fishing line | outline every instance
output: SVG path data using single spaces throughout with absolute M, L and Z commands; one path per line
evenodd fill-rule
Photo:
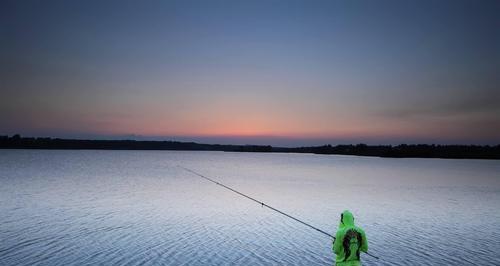
M 245 194 L 238 191 L 219 182 L 215 180 L 203 175 L 188 168 L 179 165 L 178 167 L 179 167 L 195 175 L 205 179 L 213 183 L 229 190 L 244 197 L 257 203 L 262 207 L 266 207 L 285 216 L 298 222 L 325 235 L 330 237 L 334 240 L 337 238 L 331 234 L 324 231 L 305 222 L 275 208 L 266 204 L 265 203 Z M 374 258 L 378 259 L 380 258 L 367 252 L 364 252 L 368 255 Z

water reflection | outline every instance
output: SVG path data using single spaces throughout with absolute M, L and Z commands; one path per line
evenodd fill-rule
M 176 167 L 182 165 L 214 178 L 333 234 L 337 226 L 340 211 L 351 208 L 356 217 L 356 222 L 364 228 L 370 242 L 370 251 L 383 258 L 377 261 L 365 256 L 364 260 L 372 265 L 500 264 L 500 215 L 497 209 L 500 204 L 500 164 L 496 161 L 420 159 L 393 159 L 295 154 L 275 154 L 199 152 L 135 151 L 46 151 L 2 150 L 0 154 L 0 265 L 78 265 L 93 264 L 148 265 L 216 265 L 243 264 L 332 265 L 331 240 L 310 229 Z

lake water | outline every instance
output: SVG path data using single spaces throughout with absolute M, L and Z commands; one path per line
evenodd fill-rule
M 354 212 L 356 224 L 364 228 L 368 238 L 370 252 L 380 256 L 380 261 L 362 254 L 365 265 L 500 265 L 500 161 L 486 160 L 399 159 L 346 156 L 295 154 L 160 151 L 74 151 L 0 150 L 0 265 L 332 265 L 331 240 L 326 236 L 184 170 L 178 166 L 186 167 L 210 177 L 333 234 L 338 226 L 340 213 L 346 208 Z

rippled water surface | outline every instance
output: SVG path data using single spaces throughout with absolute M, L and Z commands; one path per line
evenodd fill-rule
M 365 265 L 500 265 L 500 165 L 498 161 L 476 160 L 398 159 L 300 154 L 148 151 L 54 151 L 0 150 L 0 265 L 333 265 L 330 238 L 183 170 L 179 165 L 187 167 L 224 183 L 333 234 L 336 229 L 341 211 L 348 208 L 355 214 L 357 224 L 366 230 L 371 252 L 381 257 L 379 261 L 363 255 Z

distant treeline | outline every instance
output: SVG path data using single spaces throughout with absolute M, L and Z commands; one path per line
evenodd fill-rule
M 108 150 L 177 150 L 220 151 L 243 152 L 273 152 L 298 153 L 331 154 L 386 157 L 403 158 L 407 157 L 424 158 L 489 159 L 500 159 L 500 145 L 492 146 L 462 145 L 429 145 L 425 144 L 411 145 L 404 144 L 395 146 L 387 145 L 368 145 L 364 144 L 350 145 L 341 145 L 333 146 L 329 145 L 310 147 L 298 147 L 292 148 L 276 147 L 260 145 L 235 145 L 203 144 L 192 142 L 162 141 L 109 140 L 85 140 L 50 138 L 28 138 L 15 135 L 11 137 L 5 136 L 0 136 L 0 149 L 85 149 Z

